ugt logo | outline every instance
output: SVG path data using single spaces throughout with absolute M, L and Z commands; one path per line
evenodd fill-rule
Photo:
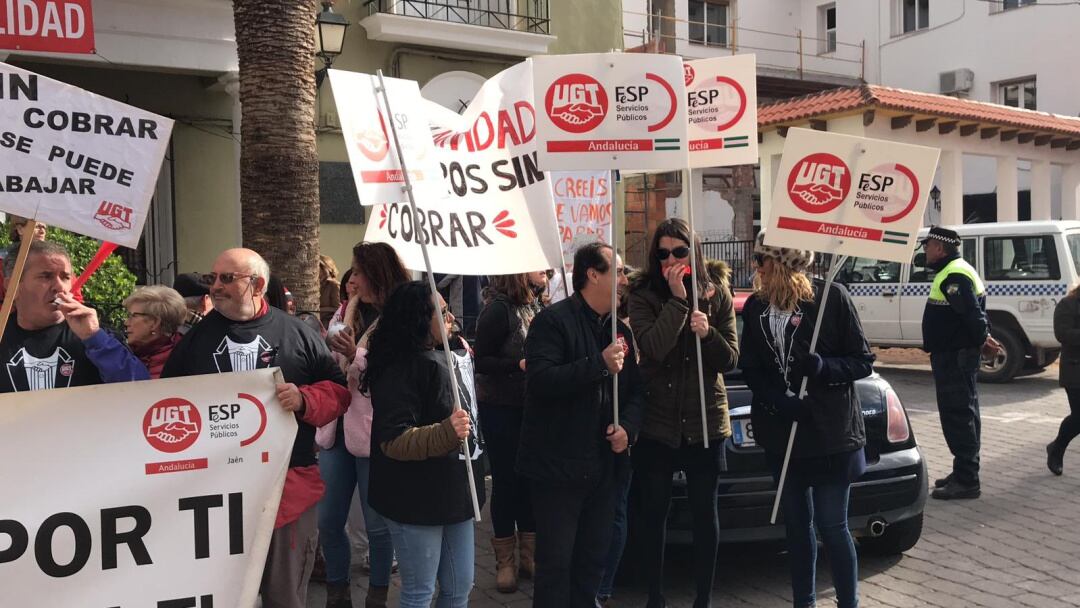
M 195 443 L 202 429 L 202 419 L 196 406 L 188 400 L 180 398 L 166 398 L 152 405 L 144 416 L 142 427 L 145 438 L 151 446 L 160 451 L 168 453 L 176 453 L 186 449 Z
M 97 212 L 94 214 L 94 219 L 107 228 L 114 231 L 125 230 L 129 230 L 132 228 L 131 217 L 133 213 L 133 209 L 122 204 L 108 201 L 102 201 Z
M 834 155 L 826 153 L 813 153 L 797 162 L 790 172 L 787 182 L 788 195 L 797 208 L 809 213 L 826 213 L 838 207 L 848 195 L 851 187 L 851 178 L 850 171 L 845 163 Z
M 545 98 L 545 109 L 550 119 L 558 128 L 571 133 L 584 133 L 597 127 L 604 119 L 608 110 L 608 97 L 603 87 L 597 80 L 586 74 L 575 73 L 565 75 L 556 80 L 547 90 Z

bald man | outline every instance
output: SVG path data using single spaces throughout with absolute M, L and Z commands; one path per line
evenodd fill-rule
M 350 402 L 345 378 L 319 334 L 296 318 L 268 305 L 265 296 L 270 273 L 269 266 L 258 253 L 248 249 L 231 249 L 222 253 L 214 263 L 212 272 L 205 277 L 215 308 L 188 332 L 173 351 L 163 370 L 162 378 L 280 367 L 286 383 L 277 385 L 277 398 L 286 410 L 295 413 L 298 429 L 261 586 L 264 608 L 303 608 L 316 548 L 317 534 L 316 504 L 325 492 L 314 455 L 315 427 L 327 424 L 342 415 Z

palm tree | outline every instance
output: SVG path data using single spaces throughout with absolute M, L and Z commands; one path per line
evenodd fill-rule
M 241 191 L 242 235 L 244 246 L 260 252 L 294 295 L 298 310 L 318 310 L 319 198 L 319 169 L 315 129 L 314 23 L 318 12 L 313 0 L 234 0 L 234 18 L 239 67 L 240 98 L 242 106 L 240 181 Z

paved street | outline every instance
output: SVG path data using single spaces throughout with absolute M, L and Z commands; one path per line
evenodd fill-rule
M 1064 392 L 1057 387 L 1057 367 L 1041 374 L 1018 379 L 1009 385 L 981 385 L 983 413 L 982 499 L 950 503 L 928 500 L 923 537 L 916 547 L 903 556 L 888 558 L 860 558 L 861 605 L 905 608 L 923 606 L 960 607 L 1035 607 L 1080 606 L 1080 460 L 1076 450 L 1066 456 L 1064 477 L 1055 478 L 1045 469 L 1045 447 L 1068 408 Z M 780 607 L 790 605 L 786 557 L 779 546 L 721 545 L 713 606 Z M 929 370 L 924 364 L 880 364 L 877 370 L 893 384 L 909 411 L 912 423 L 929 465 L 931 480 L 948 472 L 950 458 L 939 428 Z M 531 584 L 526 582 L 517 594 L 505 595 L 495 592 L 494 563 L 489 541 L 490 524 L 484 521 L 477 536 L 478 569 L 471 607 L 530 606 Z M 692 605 L 689 548 L 672 547 L 667 570 L 669 607 Z M 618 589 L 616 606 L 643 606 L 643 589 L 631 587 Z M 827 566 L 823 564 L 818 575 L 819 605 L 834 606 Z M 358 572 L 354 577 L 354 602 L 362 607 L 367 578 Z M 309 604 L 313 608 L 324 607 L 324 589 L 313 584 Z M 902 361 L 906 358 L 885 353 L 885 361 Z

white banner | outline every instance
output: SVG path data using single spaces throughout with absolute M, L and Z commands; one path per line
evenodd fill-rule
M 349 159 L 361 204 L 368 205 L 383 203 L 406 202 L 408 198 L 403 188 L 405 182 L 399 159 L 394 149 L 393 135 L 388 120 L 393 122 L 418 200 L 445 195 L 442 176 L 438 166 L 428 121 L 416 81 L 383 77 L 392 110 L 387 111 L 382 95 L 377 90 L 379 81 L 377 76 L 330 69 L 329 75 Z
M 174 121 L 0 62 L 0 210 L 31 218 L 91 237 L 130 247 L 137 247 L 171 133 Z
M 591 172 L 553 172 L 551 175 L 565 269 L 569 271 L 572 267 L 573 257 L 578 247 L 589 242 L 599 241 L 611 244 L 612 219 L 613 207 L 610 183 L 611 171 L 593 171 Z
M 758 163 L 756 67 L 756 58 L 752 54 L 694 60 L 684 63 L 684 78 L 688 99 L 689 167 L 695 168 Z
M 509 274 L 560 267 L 561 251 L 549 176 L 537 168 L 531 69 L 523 62 L 500 73 L 485 83 L 462 117 L 430 104 L 427 116 L 433 127 L 436 150 L 451 198 L 442 200 L 418 198 L 420 228 L 415 227 L 408 203 L 378 205 L 371 214 L 364 240 L 392 244 L 408 269 L 425 269 L 417 234 L 426 241 L 430 252 L 433 273 L 482 275 Z
M 250 608 L 254 606 L 297 427 L 293 415 L 284 411 L 276 399 L 274 369 L 214 376 L 213 381 L 194 377 L 0 395 L 0 477 L 5 485 L 0 503 L 0 578 L 3 582 L 3 605 L 29 608 L 82 607 L 92 608 L 173 606 Z
M 910 262 L 940 153 L 939 149 L 811 130 L 794 128 L 789 130 L 775 184 L 765 241 L 768 245 L 806 249 L 822 252 L 889 260 L 905 263 Z
M 537 134 L 540 166 L 545 170 L 584 170 L 607 169 L 664 170 L 681 169 L 687 166 L 687 115 L 683 65 L 678 56 L 670 55 L 623 53 L 537 56 L 530 60 L 534 67 L 533 85 L 541 111 L 537 113 Z

